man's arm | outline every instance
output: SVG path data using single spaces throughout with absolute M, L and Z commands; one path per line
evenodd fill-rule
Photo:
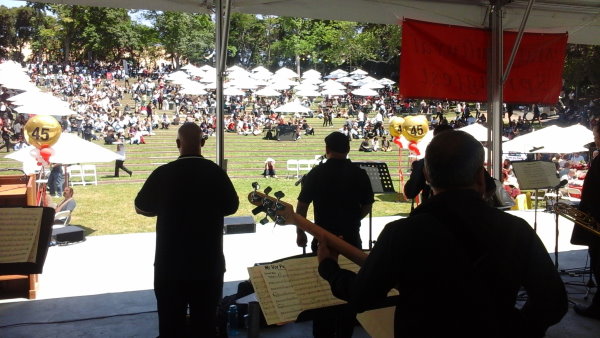
M 144 211 L 140 209 L 136 206 L 135 207 L 136 213 L 147 217 L 151 217 L 158 216 L 155 213 Z
M 296 244 L 297 242 L 298 247 L 303 247 L 303 248 L 307 246 L 307 236 L 305 232 L 301 229 L 297 227 L 296 229 L 297 235 Z M 301 216 L 305 218 L 306 218 L 309 206 L 309 203 L 301 202 L 303 201 L 298 201 L 297 204 L 296 209 L 296 213 Z
M 404 195 L 408 198 L 413 199 L 422 191 L 426 184 L 426 180 L 423 172 L 424 162 L 423 160 L 417 160 L 412 163 L 411 167 L 411 171 L 410 178 L 406 182 L 404 186 Z

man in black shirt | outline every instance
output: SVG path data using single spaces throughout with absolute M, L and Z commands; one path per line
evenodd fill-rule
M 569 306 L 564 286 L 542 242 L 526 221 L 487 205 L 482 198 L 486 190 L 486 180 L 483 167 L 484 153 L 480 142 L 465 132 L 455 131 L 442 133 L 433 138 L 425 153 L 425 173 L 435 195 L 411 212 L 410 217 L 387 224 L 358 274 L 339 268 L 336 255 L 322 242 L 319 251 L 319 274 L 329 282 L 334 295 L 349 302 L 358 312 L 378 305 L 392 288 L 398 289 L 394 322 L 395 337 L 543 337 L 548 327 L 560 321 Z M 519 309 L 515 303 L 522 287 L 527 293 L 527 301 Z M 456 208 L 458 204 L 469 207 L 467 212 L 462 208 Z
M 204 143 L 200 128 L 194 123 L 184 123 L 178 130 L 177 144 L 181 156 L 176 160 L 159 167 L 150 175 L 135 199 L 136 213 L 150 217 L 157 216 L 154 287 L 157 300 L 160 337 L 182 337 L 190 335 L 196 337 L 214 337 L 216 333 L 216 315 L 218 303 L 222 295 L 223 277 L 225 270 L 225 261 L 223 253 L 223 217 L 235 213 L 239 205 L 239 198 L 227 174 L 214 163 L 201 157 L 201 147 Z M 186 316 L 189 305 L 189 324 L 186 324 Z
M 314 204 L 315 223 L 343 239 L 357 248 L 362 248 L 362 243 L 359 232 L 362 219 L 370 212 L 374 200 L 373 193 L 369 178 L 365 171 L 346 158 L 350 148 L 348 137 L 340 132 L 333 132 L 325 138 L 327 160 L 324 164 L 316 166 L 304 177 L 301 191 L 298 197 L 296 212 L 300 215 L 306 217 L 310 203 Z M 355 312 L 344 312 L 332 318 L 325 315 L 317 317 L 313 323 L 313 336 L 318 337 L 350 337 L 353 331 Z M 297 228 L 297 245 L 304 248 L 307 243 L 307 237 L 303 230 Z M 314 238 L 311 245 L 313 253 L 317 251 L 318 241 Z

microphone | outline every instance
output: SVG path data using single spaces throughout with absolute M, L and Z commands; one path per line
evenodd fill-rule
M 565 186 L 568 182 L 568 181 L 569 180 L 565 179 L 561 181 L 560 181 L 558 185 L 553 188 L 556 190 L 557 190 Z
M 534 152 L 536 151 L 544 148 L 544 146 L 539 146 L 541 147 L 533 147 L 533 148 L 528 151 L 530 152 Z

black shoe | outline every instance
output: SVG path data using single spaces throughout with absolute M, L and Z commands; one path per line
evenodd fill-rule
M 132 171 L 130 171 L 129 174 L 130 178 L 132 175 Z
M 582 316 L 586 317 L 600 320 L 600 306 L 593 306 L 585 307 L 581 306 L 583 305 L 575 304 L 573 308 L 576 313 Z

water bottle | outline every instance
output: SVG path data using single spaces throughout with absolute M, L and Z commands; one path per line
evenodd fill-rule
M 239 332 L 238 329 L 238 314 L 237 307 L 235 304 L 231 304 L 228 310 L 228 336 L 237 336 Z

